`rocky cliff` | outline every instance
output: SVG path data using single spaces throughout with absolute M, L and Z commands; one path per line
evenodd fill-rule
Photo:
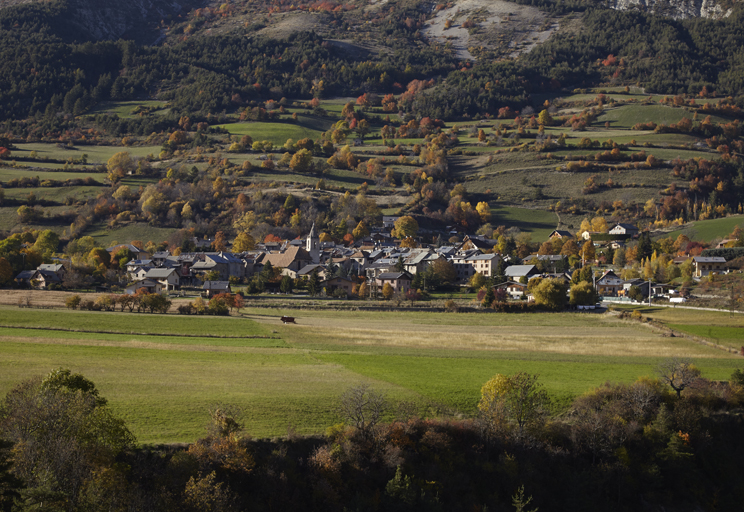
M 721 3 L 715 0 L 608 0 L 608 7 L 619 10 L 639 10 L 669 17 L 676 19 L 684 19 L 698 17 L 712 18 L 715 19 L 726 17 L 731 14 L 731 8 L 723 7 Z

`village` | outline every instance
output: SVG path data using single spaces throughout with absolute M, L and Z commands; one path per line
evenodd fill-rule
M 194 251 L 163 250 L 149 252 L 137 244 L 116 244 L 106 249 L 111 267 L 120 269 L 118 277 L 96 285 L 96 292 L 181 295 L 197 293 L 208 299 L 220 294 L 299 294 L 340 299 L 375 299 L 416 302 L 435 293 L 475 292 L 480 308 L 508 302 L 548 306 L 552 311 L 565 307 L 593 309 L 604 302 L 687 302 L 692 284 L 730 271 L 726 257 L 706 254 L 711 251 L 680 236 L 674 243 L 654 242 L 653 249 L 647 232 L 641 232 L 632 224 L 620 223 L 597 232 L 587 229 L 575 234 L 556 228 L 543 243 L 518 243 L 508 231 L 494 239 L 481 235 L 453 236 L 444 243 L 440 234 L 424 244 L 412 217 L 384 216 L 382 225 L 351 243 L 336 243 L 313 226 L 305 238 L 257 243 L 250 251 L 232 252 L 237 246 L 228 241 L 216 251 L 214 239 L 194 239 L 188 242 Z M 63 289 L 85 280 L 85 276 L 70 280 L 71 262 L 59 259 L 19 273 L 15 278 L 16 286 L 40 289 Z M 719 249 L 731 244 L 732 238 L 719 242 Z M 547 290 L 537 291 L 542 282 Z

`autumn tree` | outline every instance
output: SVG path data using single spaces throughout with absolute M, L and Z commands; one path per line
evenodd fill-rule
M 365 237 L 369 236 L 369 230 L 364 220 L 360 220 L 359 222 L 352 232 L 352 234 L 355 240 L 358 240 Z
M 313 161 L 313 157 L 312 152 L 306 149 L 299 149 L 292 157 L 289 163 L 290 169 L 297 172 L 304 172 L 309 170 Z
M 395 292 L 395 291 L 391 284 L 386 282 L 382 287 L 382 295 L 385 300 L 390 300 L 392 299 Z
M 491 218 L 491 210 L 489 204 L 486 202 L 478 202 L 476 206 L 476 210 L 480 217 L 482 222 L 487 223 Z
M 135 163 L 128 152 L 116 152 L 107 162 L 108 178 L 111 183 L 116 183 L 122 179 L 126 175 L 134 171 L 136 167 Z
M 478 405 L 478 409 L 482 419 L 490 431 L 498 433 L 507 430 L 507 421 L 517 426 L 517 439 L 524 438 L 525 429 L 537 427 L 541 425 L 546 416 L 549 403 L 549 397 L 537 380 L 537 375 L 520 372 L 510 376 L 498 374 L 484 384 L 481 390 L 481 399 Z
M 391 233 L 391 234 L 397 238 L 402 239 L 415 236 L 417 234 L 419 227 L 418 222 L 411 216 L 402 216 L 395 221 L 394 228 Z
M 587 240 L 582 246 L 581 252 L 579 254 L 584 262 L 590 262 L 596 260 L 596 251 L 592 240 Z
M 535 298 L 535 303 L 551 310 L 557 311 L 563 309 L 566 303 L 566 287 L 562 280 L 558 279 L 543 279 L 532 291 Z
M 20 505 L 25 510 L 109 510 L 113 501 L 122 499 L 121 492 L 111 492 L 95 504 L 87 503 L 86 490 L 101 483 L 96 481 L 97 476 L 106 471 L 112 481 L 118 481 L 126 493 L 126 481 L 115 461 L 117 454 L 134 444 L 134 438 L 120 419 L 113 415 L 93 383 L 81 375 L 62 369 L 53 371 L 44 378 L 35 378 L 22 382 L 7 394 L 0 410 L 0 436 L 14 443 L 15 473 L 26 482 L 27 488 L 23 490 Z
M 595 305 L 599 298 L 599 295 L 594 287 L 590 282 L 583 281 L 572 286 L 570 290 L 570 299 L 569 301 L 571 305 Z
M 242 232 L 238 234 L 233 242 L 232 249 L 232 253 L 241 253 L 247 251 L 254 250 L 256 245 L 255 239 L 249 234 L 245 232 Z

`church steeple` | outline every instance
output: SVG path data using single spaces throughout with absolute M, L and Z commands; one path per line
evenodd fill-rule
M 315 225 L 314 222 L 306 239 L 306 249 L 312 258 L 314 264 L 320 263 L 320 241 L 318 237 L 315 232 Z

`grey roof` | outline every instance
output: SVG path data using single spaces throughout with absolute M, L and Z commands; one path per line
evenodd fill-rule
M 297 270 L 297 275 L 300 276 L 309 275 L 313 273 L 317 268 L 318 272 L 326 270 L 324 265 L 320 264 L 310 264 L 306 265 L 298 271 Z
M 172 268 L 152 268 L 145 274 L 145 278 L 158 279 L 163 279 L 168 277 L 176 271 Z
M 24 270 L 19 273 L 15 278 L 17 280 L 27 280 L 31 279 L 36 272 L 35 270 Z
M 148 265 L 153 261 L 149 259 L 147 260 L 143 260 L 133 259 L 127 263 L 127 265 L 136 266 L 144 266 Z
M 526 276 L 537 271 L 535 265 L 513 265 L 505 268 L 505 277 L 519 277 Z
M 40 270 L 48 271 L 53 272 L 57 272 L 62 269 L 63 269 L 63 265 L 61 264 L 42 264 L 37 267 L 39 271 Z
M 381 274 L 377 276 L 377 279 L 383 280 L 412 279 L 411 275 L 406 272 L 387 272 Z
M 638 229 L 635 225 L 627 223 L 618 223 L 613 226 L 610 230 L 615 228 L 619 226 L 627 230 L 633 230 L 638 231 Z
M 216 265 L 217 264 L 213 261 L 197 261 L 191 268 L 194 270 L 209 270 L 213 269 Z
M 164 259 L 170 256 L 170 252 L 166 250 L 167 251 L 160 251 L 153 254 L 152 257 L 154 259 Z
M 724 257 L 707 257 L 697 256 L 693 258 L 694 261 L 700 263 L 725 263 L 726 261 Z
M 203 284 L 203 290 L 230 290 L 229 281 L 205 281 Z
M 465 258 L 468 260 L 490 260 L 497 259 L 499 256 L 496 254 L 476 254 Z
M 137 247 L 130 244 L 120 244 L 115 246 L 107 248 L 107 252 L 114 252 L 114 251 L 124 247 L 129 249 L 132 253 L 136 254 L 147 251 L 145 251 Z

